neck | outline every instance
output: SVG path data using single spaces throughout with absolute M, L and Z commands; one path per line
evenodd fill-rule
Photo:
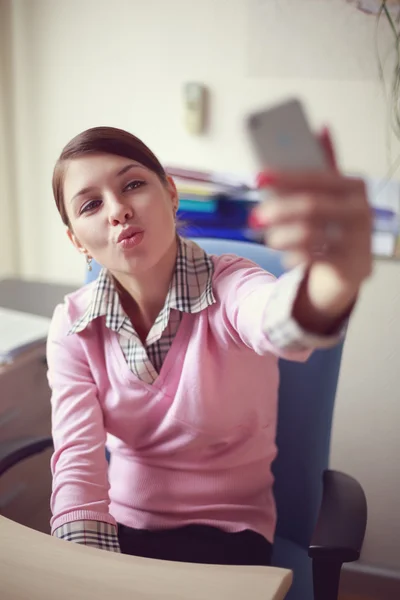
M 136 330 L 142 337 L 146 338 L 147 334 L 164 305 L 174 271 L 176 262 L 177 250 L 177 239 L 175 238 L 171 246 L 159 262 L 151 269 L 137 276 L 133 276 L 126 274 L 113 274 L 124 310 L 130 318 Z

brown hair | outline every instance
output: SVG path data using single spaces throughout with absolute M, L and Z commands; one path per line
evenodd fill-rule
M 52 183 L 53 193 L 57 208 L 65 225 L 70 226 L 65 206 L 63 189 L 64 185 L 65 167 L 68 161 L 93 153 L 107 153 L 131 159 L 140 163 L 156 174 L 163 183 L 167 184 L 167 175 L 160 162 L 150 149 L 137 137 L 124 130 L 111 127 L 95 127 L 82 132 L 72 139 L 63 149 L 54 169 Z

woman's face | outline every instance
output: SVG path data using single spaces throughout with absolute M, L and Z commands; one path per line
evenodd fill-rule
M 64 200 L 71 227 L 68 234 L 73 243 L 80 251 L 89 255 L 113 273 L 138 274 L 155 266 L 175 244 L 175 215 L 178 205 L 177 191 L 171 179 L 166 186 L 154 172 L 133 160 L 109 154 L 94 154 L 71 160 L 66 166 L 64 181 Z

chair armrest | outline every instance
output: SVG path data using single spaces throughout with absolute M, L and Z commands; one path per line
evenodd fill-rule
M 25 459 L 31 456 L 53 447 L 53 441 L 51 436 L 44 436 L 42 437 L 36 437 L 16 439 L 0 442 L 0 476 L 13 466 Z
M 309 556 L 314 559 L 326 559 L 342 563 L 358 560 L 361 550 L 365 534 L 367 521 L 367 504 L 364 492 L 357 480 L 339 471 L 326 470 L 323 476 L 323 496 L 319 516 L 309 549 Z

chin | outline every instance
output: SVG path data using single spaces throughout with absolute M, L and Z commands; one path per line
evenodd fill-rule
M 116 269 L 114 266 L 114 270 L 135 276 L 139 276 L 146 273 L 157 265 L 159 261 L 158 256 L 141 253 L 141 255 L 132 256 L 128 256 L 122 261 L 118 261 L 118 266 Z
M 158 266 L 169 256 L 171 251 L 175 249 L 174 245 L 176 241 L 175 235 L 172 239 L 163 240 L 161 244 L 159 238 L 155 243 L 148 239 L 143 241 L 140 245 L 127 252 L 122 255 L 117 256 L 112 267 L 109 267 L 111 271 L 124 273 L 134 276 L 139 276 Z
M 130 257 L 121 264 L 118 270 L 125 273 L 133 276 L 137 276 L 147 272 L 153 266 L 152 262 L 150 258 L 138 257 Z

